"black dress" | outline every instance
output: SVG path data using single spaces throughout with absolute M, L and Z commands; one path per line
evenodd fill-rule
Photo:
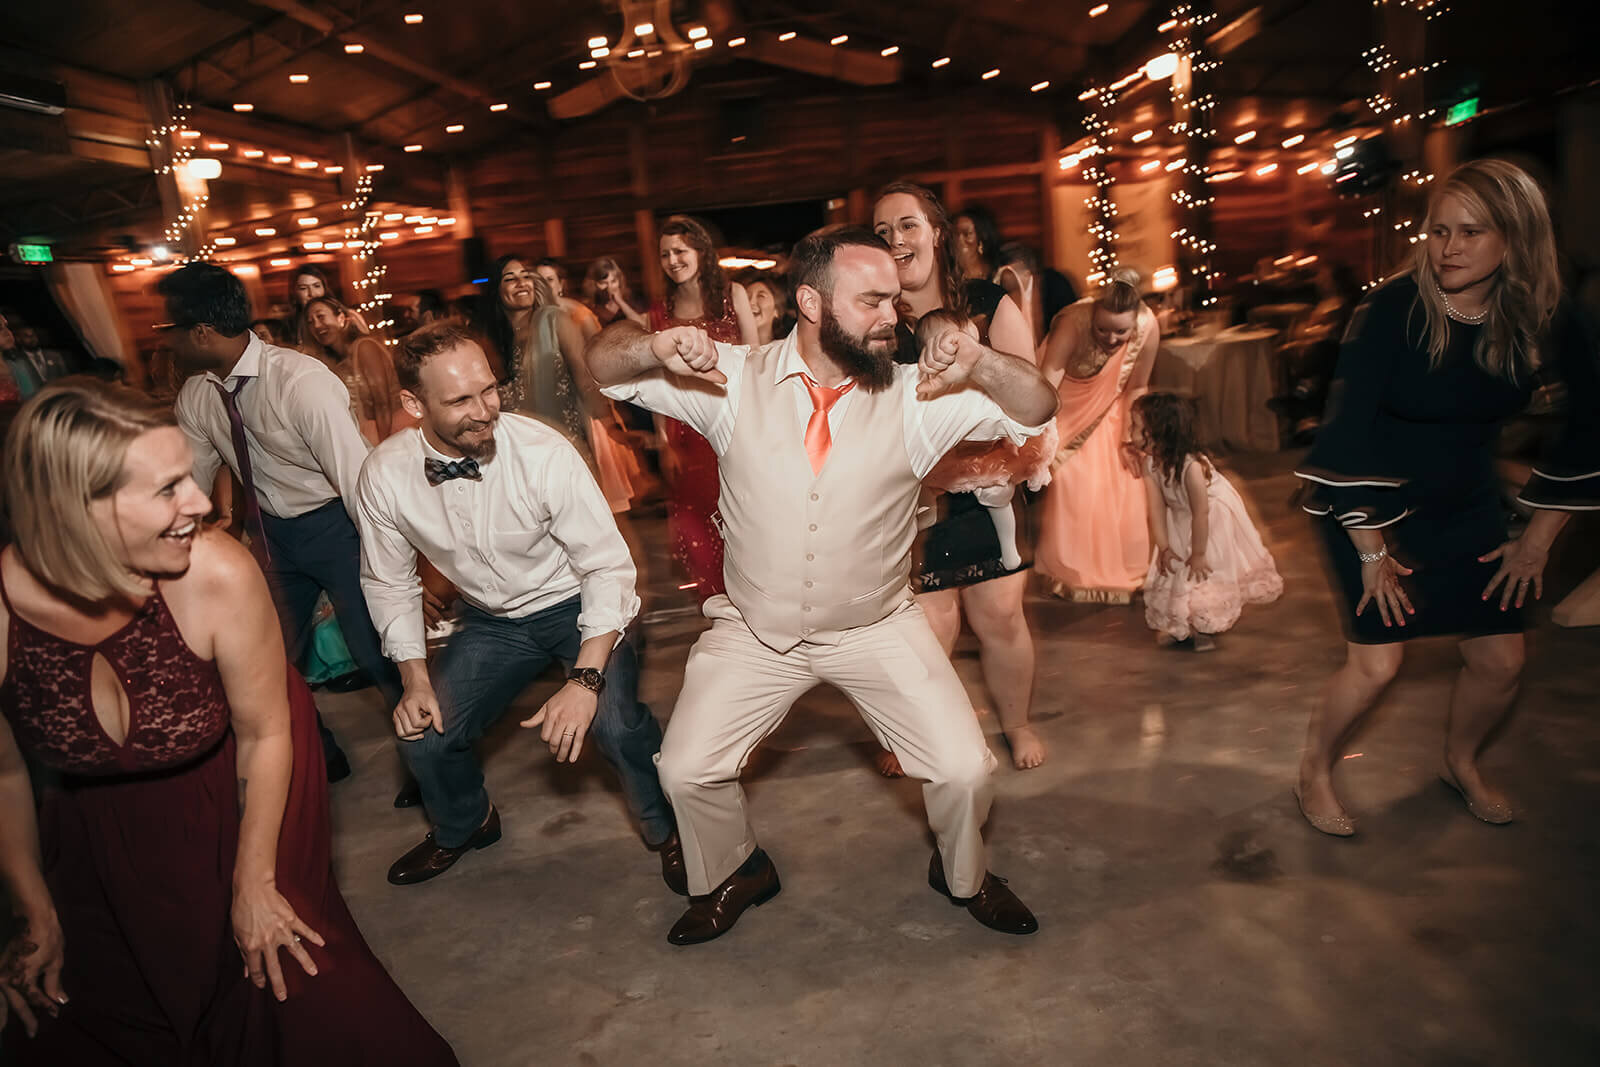
M 1430 368 L 1415 280 L 1404 276 L 1375 291 L 1356 310 L 1343 342 L 1324 427 L 1297 474 L 1310 491 L 1303 507 L 1314 515 L 1336 583 L 1345 598 L 1341 617 L 1348 640 L 1375 645 L 1443 634 L 1470 636 L 1522 632 L 1523 611 L 1481 597 L 1500 564 L 1478 559 L 1507 541 L 1507 518 L 1494 465 L 1500 424 L 1527 407 L 1538 385 L 1559 383 L 1565 389 L 1567 408 L 1561 430 L 1547 447 L 1520 499 L 1527 506 L 1574 511 L 1600 510 L 1600 381 L 1593 333 L 1574 311 L 1563 306 L 1541 350 L 1541 370 L 1514 381 L 1487 373 L 1471 358 L 1482 327 L 1451 321 L 1446 355 L 1438 369 Z M 1363 595 L 1360 564 L 1346 529 L 1385 529 L 1391 553 L 1416 573 L 1401 580 L 1416 610 L 1405 626 L 1385 627 L 1374 604 L 1358 618 L 1353 611 Z
M 1013 495 L 1012 507 L 1016 515 L 1017 546 L 1023 560 L 1017 568 L 1007 569 L 1001 559 L 1001 547 L 992 517 L 972 492 L 938 493 L 931 502 L 935 517 L 932 525 L 920 531 L 913 550 L 914 560 L 912 582 L 917 593 L 963 587 L 1032 568 L 1032 547 L 1026 513 L 1026 489 L 1021 489 Z M 1003 287 L 980 278 L 965 282 L 969 316 L 978 325 L 983 343 L 988 344 L 989 325 L 1005 294 Z M 916 364 L 919 358 L 913 326 L 902 320 L 897 329 L 899 344 L 898 363 Z

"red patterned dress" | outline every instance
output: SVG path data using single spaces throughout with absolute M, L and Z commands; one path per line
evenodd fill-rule
M 15 1019 L 4 1035 L 4 1048 L 18 1065 L 163 1064 L 172 1067 L 287 1067 L 313 1064 L 452 1066 L 457 1061 L 446 1043 L 413 1008 L 365 943 L 336 886 L 331 867 L 326 777 L 311 695 L 298 674 L 288 671 L 294 768 L 277 849 L 277 887 L 303 920 L 326 939 L 326 948 L 309 947 L 320 973 L 309 977 L 287 953 L 279 954 L 289 995 L 283 1004 L 245 978 L 231 926 L 232 874 L 238 840 L 239 810 L 231 714 L 217 665 L 197 657 L 184 640 L 159 590 L 121 630 L 94 646 L 76 644 L 31 625 L 13 610 L 0 582 L 0 599 L 9 615 L 8 652 L 0 704 L 22 752 L 57 778 L 44 789 L 39 819 L 44 870 L 66 943 L 62 985 L 70 999 L 56 1018 L 41 1015 L 38 1035 L 30 1040 Z M 91 668 L 97 654 L 112 666 L 129 702 L 128 733 L 120 745 L 108 735 L 90 703 Z
M 720 485 L 717 458 L 710 444 L 697 432 L 681 422 L 665 418 L 665 446 L 675 462 L 676 476 L 669 483 L 668 526 L 675 560 L 695 586 L 696 595 L 701 602 L 725 591 L 723 576 L 723 539 L 716 520 Z M 651 305 L 648 314 L 652 332 L 683 325 L 701 327 L 715 341 L 731 344 L 741 344 L 740 329 L 729 299 L 727 313 L 719 319 L 672 320 L 661 302 Z

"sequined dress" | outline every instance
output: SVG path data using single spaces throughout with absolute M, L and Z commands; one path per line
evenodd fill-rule
M 694 586 L 696 597 L 702 602 L 725 591 L 723 576 L 723 541 L 717 518 L 720 479 L 716 454 L 705 438 L 682 422 L 665 418 L 665 447 L 671 454 L 676 475 L 669 482 L 668 523 L 674 560 Z M 702 327 L 714 341 L 738 345 L 741 340 L 738 324 L 729 299 L 727 313 L 719 319 L 672 320 L 663 304 L 653 303 L 648 312 L 651 329 L 657 331 L 674 326 L 688 325 Z

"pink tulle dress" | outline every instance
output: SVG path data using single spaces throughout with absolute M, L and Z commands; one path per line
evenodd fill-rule
M 1238 491 L 1219 470 L 1211 469 L 1207 493 L 1209 525 L 1205 559 L 1212 571 L 1206 580 L 1196 584 L 1189 579 L 1187 567 L 1179 563 L 1171 573 L 1163 573 L 1158 564 L 1159 552 L 1154 553 L 1145 579 L 1144 596 L 1146 621 L 1151 628 L 1183 641 L 1195 633 L 1218 634 L 1235 626 L 1245 604 L 1266 604 L 1279 598 L 1284 585 Z M 1165 507 L 1165 526 L 1170 549 L 1182 560 L 1190 556 L 1193 516 L 1182 478 L 1167 480 L 1146 460 L 1146 478 L 1159 482 Z M 1184 473 L 1198 460 L 1192 457 L 1185 462 Z

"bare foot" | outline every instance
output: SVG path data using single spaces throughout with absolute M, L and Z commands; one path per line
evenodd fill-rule
M 1031 725 L 1025 725 L 1011 729 L 1004 730 L 1004 734 L 1012 753 L 1013 762 L 1016 769 L 1025 770 L 1036 768 L 1044 762 L 1046 753 L 1045 746 Z
M 1312 826 L 1321 832 L 1332 836 L 1347 837 L 1355 834 L 1355 824 L 1340 803 L 1327 776 L 1309 777 L 1302 771 L 1294 792 L 1303 815 Z
M 880 750 L 875 759 L 876 766 L 880 774 L 887 778 L 900 778 L 905 776 L 903 768 L 894 753 L 888 750 Z

